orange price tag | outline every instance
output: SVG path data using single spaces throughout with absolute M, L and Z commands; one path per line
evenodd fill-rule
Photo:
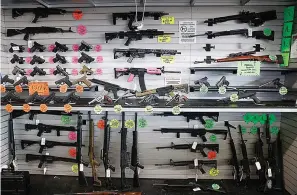
M 13 110 L 13 106 L 11 104 L 7 104 L 5 107 L 5 110 L 9 113 L 11 113 Z
M 99 120 L 97 123 L 97 127 L 102 130 L 104 130 L 105 126 L 105 120 Z
M 72 109 L 72 106 L 69 104 L 65 104 L 64 106 L 64 110 L 66 113 L 70 113 Z
M 66 84 L 62 84 L 64 85 L 61 85 L 59 89 L 61 93 L 66 93 L 68 89 L 68 86 Z
M 6 87 L 3 85 L 0 86 L 1 88 L 1 93 L 5 93 L 6 91 Z
M 45 112 L 49 109 L 48 108 L 46 104 L 40 104 L 40 111 L 44 113 Z
M 31 109 L 30 105 L 28 104 L 23 104 L 23 111 L 25 112 L 29 112 Z
M 31 95 L 35 93 L 36 92 L 38 92 L 38 95 L 43 96 L 47 96 L 49 95 L 49 91 L 48 82 L 29 82 L 29 95 Z
M 22 93 L 23 91 L 23 87 L 22 89 L 21 85 L 17 85 L 16 87 L 15 85 L 15 89 L 16 93 Z
M 82 93 L 84 90 L 83 86 L 79 85 L 77 85 L 76 88 L 76 92 L 78 93 Z
M 76 20 L 80 20 L 82 18 L 83 14 L 83 12 L 82 11 L 77 9 L 78 10 L 75 10 L 72 14 L 73 18 Z

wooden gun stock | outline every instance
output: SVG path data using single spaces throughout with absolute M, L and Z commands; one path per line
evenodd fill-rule
M 248 55 L 246 56 L 241 56 L 225 58 L 217 59 L 216 62 L 226 62 L 243 61 L 257 61 L 271 63 L 282 64 L 284 63 L 282 55 L 270 56 L 271 55 L 258 56 Z

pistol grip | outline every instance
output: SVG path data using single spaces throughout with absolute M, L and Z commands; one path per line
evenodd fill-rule
M 41 147 L 40 145 L 39 153 L 42 153 L 44 149 L 45 146 L 43 144 Z

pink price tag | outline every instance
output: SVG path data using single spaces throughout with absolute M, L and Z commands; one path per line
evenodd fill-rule
M 100 52 L 102 50 L 102 46 L 100 45 L 96 45 L 95 47 L 95 51 L 98 52 Z
M 96 71 L 97 75 L 102 75 L 103 73 L 102 69 L 101 68 L 97 68 Z
M 32 71 L 33 73 L 33 70 L 32 69 L 28 69 L 26 72 L 26 75 L 30 75 Z
M 31 52 L 30 48 L 29 47 L 27 50 L 30 54 Z
M 161 70 L 156 68 L 147 68 L 147 73 L 150 74 L 160 74 L 161 72 Z
M 79 51 L 79 45 L 78 44 L 74 44 L 72 47 L 73 51 L 77 51 L 75 52 Z
M 54 68 L 50 68 L 49 73 L 50 71 L 50 75 L 54 75 L 53 74 L 55 70 Z
M 27 61 L 25 62 L 29 64 L 31 62 L 32 58 L 30 57 L 26 57 L 25 61 Z
M 123 72 L 128 70 L 124 68 L 123 68 L 116 68 L 117 73 L 118 72 Z
M 78 70 L 77 69 L 73 69 L 71 73 L 73 76 L 79 75 L 78 74 Z
M 77 140 L 77 136 L 76 132 L 69 132 L 68 136 L 69 140 Z
M 103 61 L 103 57 L 102 56 L 98 56 L 96 59 L 97 63 L 102 63 Z
M 53 45 L 52 43 L 50 46 L 49 44 L 48 51 L 52 52 L 55 47 L 54 43 Z
M 72 63 L 77 64 L 78 62 L 78 57 L 74 56 L 73 58 L 72 56 Z
M 51 58 L 50 56 L 48 60 L 50 64 L 53 64 L 55 62 L 53 61 L 54 57 L 52 55 Z
M 134 74 L 130 74 L 128 78 L 127 82 L 132 82 L 134 79 Z
M 86 26 L 82 25 L 78 25 L 77 28 L 77 33 L 80 35 L 85 35 L 87 33 L 87 29 Z

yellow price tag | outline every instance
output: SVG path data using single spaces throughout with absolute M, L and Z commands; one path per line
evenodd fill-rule
M 159 35 L 158 38 L 158 43 L 170 43 L 171 41 L 171 36 L 167 35 Z
M 175 24 L 175 18 L 172 16 L 162 16 L 161 19 L 162 24 Z
M 161 56 L 161 60 L 163 64 L 164 63 L 171 64 L 175 62 L 175 56 Z

